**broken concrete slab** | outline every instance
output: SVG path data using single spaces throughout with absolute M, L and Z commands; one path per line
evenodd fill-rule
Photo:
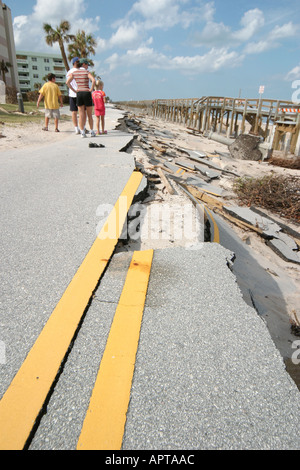
M 140 126 L 139 126 L 130 120 L 126 119 L 125 121 L 127 126 L 128 127 L 133 130 L 135 131 L 136 129 L 136 131 L 141 129 Z
M 194 171 L 195 169 L 195 165 L 185 161 L 179 161 L 179 160 L 175 162 L 175 164 L 188 170 Z
M 223 170 L 220 165 L 216 164 L 209 160 L 207 160 L 207 156 L 206 155 L 201 157 L 198 154 L 198 152 L 186 150 L 187 151 L 191 159 L 198 162 L 198 163 L 203 164 L 218 171 L 222 172 Z
M 186 149 L 182 149 L 185 151 L 189 153 L 189 154 L 193 154 L 196 158 L 200 158 L 200 159 L 208 157 L 206 156 L 208 155 L 204 152 L 196 151 L 191 151 Z
M 251 209 L 243 207 L 224 207 L 222 208 L 229 214 L 237 219 L 247 223 L 261 230 L 261 236 L 267 239 L 267 245 L 279 256 L 286 261 L 300 264 L 300 256 L 298 251 L 298 247 L 295 241 L 288 235 L 282 232 L 282 228 L 275 222 L 252 211 Z
M 211 179 L 215 179 L 220 178 L 221 174 L 221 170 L 220 172 L 206 167 L 206 166 L 196 163 L 194 166 L 196 170 L 197 170 L 203 175 Z
M 179 167 L 173 164 L 168 162 L 164 162 L 164 166 L 175 173 L 179 170 Z
M 220 196 L 224 194 L 224 191 L 220 188 L 216 186 L 214 186 L 205 182 L 199 178 L 195 177 L 188 177 L 185 181 L 187 185 L 195 186 L 198 188 L 216 195 Z
M 300 258 L 299 253 L 293 250 L 282 240 L 277 238 L 273 238 L 273 239 L 267 241 L 267 245 L 272 248 L 273 251 L 279 256 L 286 261 L 298 264 L 300 264 Z
M 294 239 L 289 236 L 281 231 L 281 232 L 278 233 L 278 237 L 277 238 L 287 245 L 288 248 L 294 251 L 298 251 L 298 246 Z
M 193 160 L 200 162 L 202 162 L 203 159 L 207 157 L 206 154 L 202 153 L 203 152 L 191 151 L 191 150 L 179 147 L 178 150 L 179 150 L 185 153 Z
M 288 234 L 297 239 L 300 240 L 300 226 L 298 231 L 295 230 L 289 226 L 285 224 L 281 221 L 276 220 L 269 215 L 265 213 L 262 209 L 255 206 L 250 206 L 250 209 L 255 212 L 270 219 L 279 224 L 283 231 Z
M 225 207 L 224 205 L 224 210 L 228 213 L 234 217 L 262 230 L 262 235 L 266 238 L 271 238 L 278 237 L 278 233 L 281 231 L 281 227 L 276 223 L 269 219 L 258 214 L 254 212 L 249 208 L 236 206 L 232 207 Z
M 166 130 L 164 131 L 160 131 L 154 130 L 154 132 L 153 132 L 155 136 L 167 138 L 173 139 L 175 138 L 173 134 L 170 132 Z

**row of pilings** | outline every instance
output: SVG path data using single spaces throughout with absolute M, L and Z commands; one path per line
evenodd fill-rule
M 300 149 L 300 106 L 290 101 L 263 99 L 259 98 L 253 99 L 232 98 L 226 97 L 205 96 L 201 98 L 181 99 L 160 99 L 148 101 L 133 101 L 119 103 L 129 107 L 143 110 L 154 117 L 166 121 L 181 124 L 196 133 L 207 135 L 212 134 L 222 136 L 228 139 L 233 139 L 242 134 L 247 133 L 258 136 L 274 150 L 285 150 L 292 154 L 299 155 Z

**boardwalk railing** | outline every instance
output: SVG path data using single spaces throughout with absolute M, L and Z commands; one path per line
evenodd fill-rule
M 207 134 L 212 132 L 223 135 L 228 139 L 235 138 L 240 134 L 248 133 L 259 136 L 275 150 L 283 150 L 299 155 L 300 145 L 299 133 L 300 127 L 300 105 L 296 105 L 292 101 L 263 99 L 248 99 L 212 96 L 205 96 L 200 98 L 164 100 L 160 99 L 151 101 L 125 102 L 119 103 L 129 107 L 143 110 L 155 117 L 163 120 L 181 124 L 196 133 Z

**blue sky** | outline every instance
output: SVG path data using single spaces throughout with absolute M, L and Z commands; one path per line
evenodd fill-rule
M 114 100 L 136 100 L 166 98 L 194 98 L 208 95 L 255 98 L 259 96 L 259 85 L 265 85 L 263 98 L 293 100 L 300 84 L 300 0 L 266 0 L 262 1 L 236 0 L 104 0 L 5 0 L 11 9 L 14 23 L 16 50 L 48 52 L 59 51 L 46 45 L 42 26 L 45 21 L 56 27 L 64 18 L 71 23 L 73 33 L 81 29 L 93 35 L 97 41 L 97 53 L 93 59 L 95 64 L 94 70 L 103 78 L 105 91 Z

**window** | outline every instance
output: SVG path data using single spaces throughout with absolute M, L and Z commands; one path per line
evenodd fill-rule
M 33 78 L 37 79 L 38 77 L 39 79 L 39 75 L 37 74 L 33 74 Z
M 46 66 L 48 67 L 45 67 L 45 71 L 50 71 L 50 67 Z
M 36 57 L 32 57 L 32 62 L 37 62 L 37 58 Z
M 49 63 L 49 59 L 44 59 L 45 64 L 46 63 Z
M 33 71 L 34 70 L 37 70 L 38 69 L 37 66 L 32 66 Z

